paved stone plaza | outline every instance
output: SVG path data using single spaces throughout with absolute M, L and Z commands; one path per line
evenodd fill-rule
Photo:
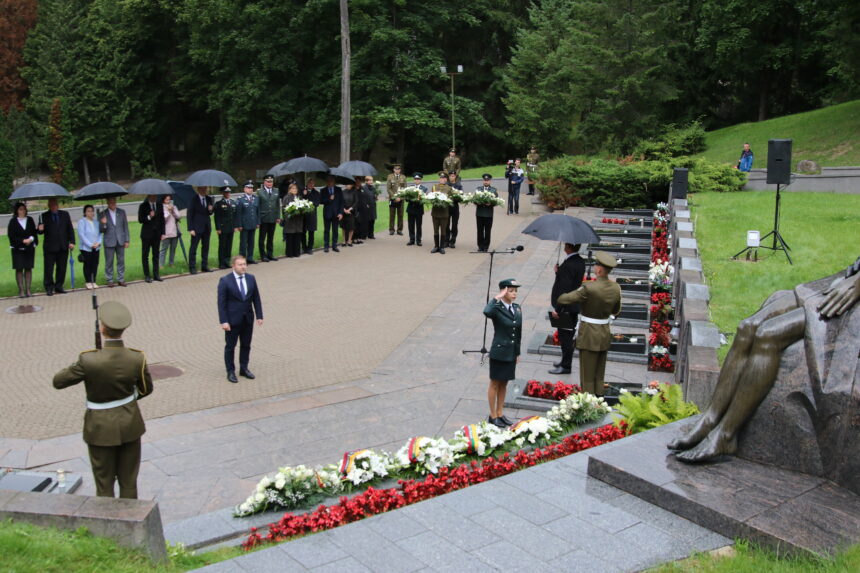
M 100 300 L 121 300 L 131 307 L 135 321 L 126 338 L 129 345 L 146 350 L 150 363 L 177 366 L 183 375 L 157 382 L 155 394 L 140 403 L 147 423 L 139 486 L 141 498 L 158 500 L 169 540 L 176 542 L 213 515 L 244 500 L 262 476 L 282 465 L 335 463 L 344 451 L 364 447 L 393 450 L 414 435 L 447 435 L 486 416 L 487 366 L 479 363 L 479 355 L 460 352 L 481 348 L 489 256 L 470 253 L 475 234 L 474 215 L 466 208 L 457 247 L 444 255 L 430 255 L 426 233 L 423 248 L 406 247 L 404 238 L 379 232 L 378 239 L 350 249 L 250 267 L 260 282 L 267 322 L 255 332 L 251 366 L 258 379 L 233 385 L 226 382 L 221 355 L 223 338 L 215 317 L 215 286 L 219 273 L 184 276 L 154 285 L 134 284 L 125 289 L 99 289 Z M 584 475 L 586 452 L 435 500 L 216 566 L 217 570 L 264 570 L 265 554 L 284 564 L 269 571 L 326 567 L 336 570 L 491 570 L 512 565 L 573 570 L 622 570 L 728 544 L 727 540 Z M 66 295 L 35 299 L 45 310 L 32 315 L 4 315 L 4 364 L 14 365 L 0 383 L 6 397 L 0 409 L 0 467 L 77 471 L 85 477 L 80 493 L 94 493 L 85 446 L 80 437 L 83 388 L 55 391 L 49 382 L 54 372 L 72 361 L 79 350 L 91 344 L 93 316 L 86 291 Z M 554 357 L 525 354 L 525 347 L 534 330 L 550 330 L 546 317 L 558 245 L 519 234 L 533 214 L 507 217 L 500 208 L 494 220 L 493 248 L 525 245 L 522 253 L 495 256 L 492 295 L 499 279 L 514 276 L 524 284 L 519 298 L 524 310 L 523 352 L 518 377 L 578 382 L 578 370 L 562 377 L 546 374 Z M 662 376 L 647 372 L 644 366 L 610 362 L 607 380 L 642 383 Z M 470 532 L 451 533 L 457 519 L 480 533 L 470 548 L 463 545 Z M 615 537 L 641 552 L 635 559 L 608 548 Z M 379 560 L 393 555 L 390 567 Z M 582 210 L 587 221 L 596 211 Z

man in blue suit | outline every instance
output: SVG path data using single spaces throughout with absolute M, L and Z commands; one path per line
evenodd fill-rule
M 238 383 L 235 371 L 234 355 L 235 347 L 238 341 L 240 346 L 239 359 L 240 369 L 238 374 L 252 380 L 256 377 L 248 369 L 251 344 L 255 319 L 258 326 L 263 324 L 263 314 L 259 290 L 254 276 L 246 273 L 248 263 L 243 255 L 237 255 L 232 258 L 232 272 L 222 277 L 219 282 L 217 293 L 219 320 L 221 327 L 225 332 L 225 342 L 224 357 L 228 382 Z
M 207 195 L 207 187 L 197 187 L 197 195 L 190 201 L 186 217 L 189 233 L 191 237 L 189 260 L 189 269 L 191 274 L 197 274 L 196 263 L 197 246 L 201 245 L 201 261 L 200 268 L 202 272 L 212 272 L 208 265 L 210 239 L 211 233 L 211 216 L 214 210 L 214 205 L 211 197 Z
M 324 252 L 328 252 L 330 244 L 334 252 L 340 252 L 337 246 L 338 240 L 338 225 L 343 216 L 343 198 L 342 189 L 335 185 L 335 177 L 330 174 L 327 178 L 326 187 L 321 190 L 321 194 L 320 203 L 323 207 L 324 233 Z

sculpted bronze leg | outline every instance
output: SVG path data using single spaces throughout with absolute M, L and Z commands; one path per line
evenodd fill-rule
M 675 454 L 678 459 L 688 462 L 704 461 L 719 455 L 736 453 L 737 447 L 737 434 L 740 429 L 771 390 L 775 381 L 782 353 L 787 346 L 802 338 L 805 327 L 805 314 L 803 308 L 796 308 L 785 313 L 770 317 L 756 329 L 751 348 L 743 369 L 733 384 L 735 388 L 729 404 L 717 424 L 695 447 Z
M 741 379 L 748 369 L 754 343 L 757 339 L 759 328 L 767 321 L 784 314 L 798 307 L 793 291 L 779 291 L 771 296 L 754 315 L 741 321 L 738 327 L 735 338 L 721 370 L 714 394 L 706 411 L 685 435 L 669 442 L 668 448 L 674 450 L 685 450 L 694 446 L 704 439 L 721 420 L 732 402 Z M 776 360 L 778 365 L 779 356 Z

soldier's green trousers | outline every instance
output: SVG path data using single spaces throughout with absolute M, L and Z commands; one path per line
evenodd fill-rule
M 119 498 L 137 499 L 137 483 L 141 453 L 141 440 L 137 440 L 116 446 L 100 446 L 88 445 L 90 460 L 96 487 L 96 495 L 102 497 L 114 497 L 114 482 L 119 481 Z
M 579 349 L 580 378 L 580 385 L 583 391 L 590 393 L 596 396 L 603 396 L 604 392 L 604 382 L 605 368 L 608 352 L 606 351 L 592 351 Z

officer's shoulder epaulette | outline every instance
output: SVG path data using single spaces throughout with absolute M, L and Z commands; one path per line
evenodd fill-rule
M 84 351 L 83 351 L 80 353 L 81 355 L 89 353 L 96 352 L 99 350 L 97 349 L 92 349 Z

